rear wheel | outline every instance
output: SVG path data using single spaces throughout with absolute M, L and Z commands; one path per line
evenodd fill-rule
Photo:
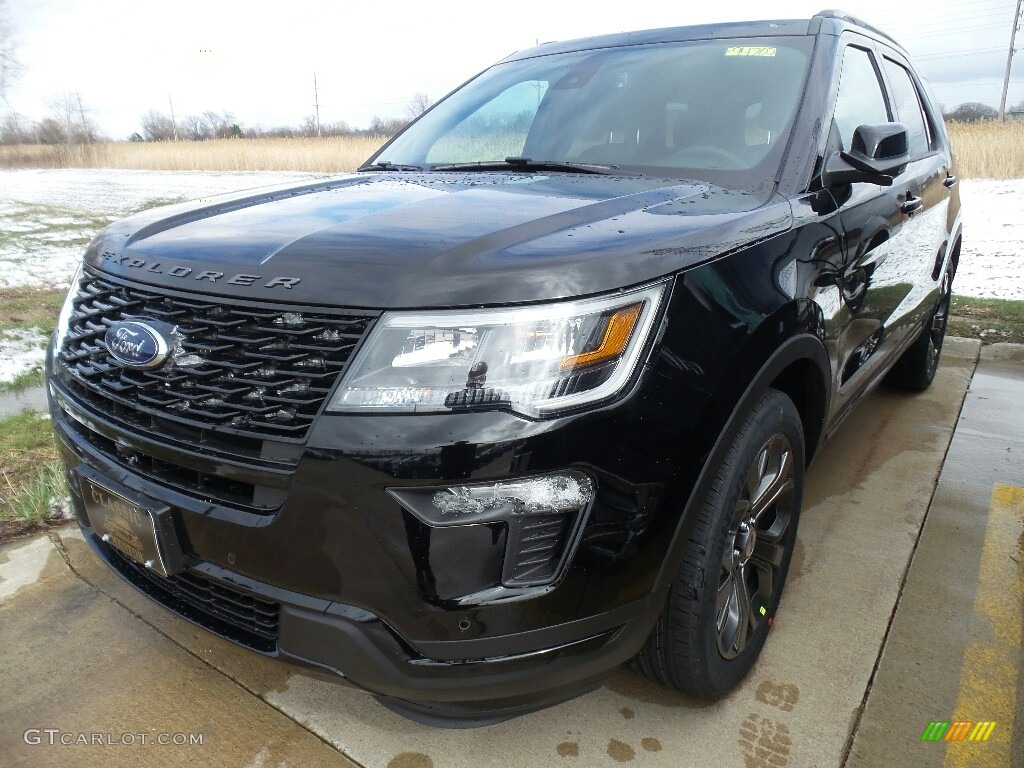
M 940 289 L 940 294 L 929 320 L 914 343 L 907 349 L 889 372 L 886 381 L 899 388 L 911 391 L 923 391 L 929 387 L 936 373 L 947 327 L 951 303 L 953 275 L 951 271 L 946 271 Z
M 646 643 L 634 659 L 634 666 L 645 675 L 695 697 L 715 698 L 729 691 L 747 674 L 759 654 L 778 605 L 795 542 L 804 475 L 804 444 L 800 416 L 791 400 L 781 392 L 769 389 L 751 408 L 717 472 L 710 490 L 696 511 L 697 519 L 664 610 Z

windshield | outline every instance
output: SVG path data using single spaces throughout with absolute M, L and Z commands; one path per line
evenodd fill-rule
M 774 181 L 804 87 L 812 39 L 804 37 L 750 38 L 632 46 L 547 55 L 503 63 L 490 68 L 437 105 L 380 152 L 374 161 L 426 169 L 464 163 L 501 164 L 511 157 L 510 169 L 529 170 L 523 158 L 538 164 L 590 164 L 628 173 L 706 180 L 731 188 L 756 189 Z

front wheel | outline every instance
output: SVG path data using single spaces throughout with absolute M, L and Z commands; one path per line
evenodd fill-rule
M 718 470 L 709 491 L 695 511 L 697 518 L 665 607 L 648 640 L 634 659 L 634 667 L 650 678 L 698 698 L 718 698 L 739 683 L 752 667 L 763 646 L 778 605 L 794 547 L 802 495 L 804 472 L 804 440 L 799 413 L 787 395 L 769 388 L 752 406 Z

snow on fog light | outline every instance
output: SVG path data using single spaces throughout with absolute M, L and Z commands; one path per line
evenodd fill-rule
M 589 476 L 577 470 L 565 470 L 533 477 L 487 483 L 413 488 L 389 488 L 387 492 L 426 524 L 437 527 L 505 521 L 518 516 L 582 512 L 594 497 L 593 483 Z

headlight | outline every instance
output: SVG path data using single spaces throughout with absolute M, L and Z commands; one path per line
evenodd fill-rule
M 57 320 L 55 334 L 55 354 L 60 352 L 69 327 L 70 317 L 74 308 L 73 303 L 78 294 L 83 271 L 83 263 L 80 262 L 71 279 L 67 293 Z
M 351 365 L 330 404 L 330 411 L 443 412 L 476 408 L 506 408 L 525 415 L 536 416 L 602 400 L 617 394 L 631 377 L 654 324 L 666 282 L 632 291 L 590 299 L 510 309 L 422 312 L 387 312 L 382 316 Z

